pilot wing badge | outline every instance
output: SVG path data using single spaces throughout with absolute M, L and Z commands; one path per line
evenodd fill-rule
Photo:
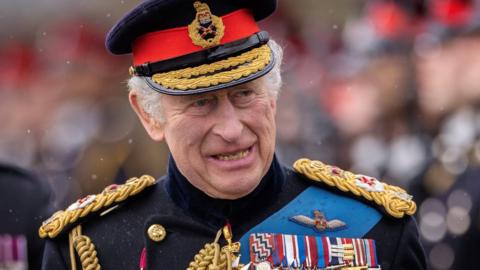
M 304 215 L 296 215 L 289 218 L 289 220 L 303 226 L 314 228 L 312 229 L 317 232 L 328 231 L 333 231 L 340 230 L 346 228 L 346 223 L 338 219 L 327 220 L 322 212 L 318 210 L 313 210 L 313 218 L 308 217 Z

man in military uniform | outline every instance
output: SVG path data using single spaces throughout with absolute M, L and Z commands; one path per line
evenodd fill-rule
M 52 194 L 47 184 L 28 171 L 11 164 L 4 163 L 0 163 L 0 196 L 1 200 L 0 207 L 0 270 L 7 270 L 34 269 L 40 269 L 44 244 L 44 240 L 38 237 L 36 230 L 43 220 L 52 214 Z
M 178 269 L 425 269 L 425 260 L 414 220 L 411 216 L 416 211 L 416 205 L 405 191 L 367 176 L 358 175 L 308 159 L 299 159 L 291 169 L 280 164 L 274 155 L 276 98 L 281 84 L 280 67 L 283 50 L 255 23 L 271 14 L 276 6 L 276 1 L 221 1 L 209 0 L 200 2 L 156 0 L 143 2 L 118 22 L 108 34 L 107 47 L 114 54 L 133 53 L 131 72 L 129 101 L 149 135 L 156 141 L 165 140 L 171 152 L 167 175 L 157 180 L 149 176 L 130 179 L 126 184 L 109 186 L 101 193 L 80 199 L 65 210 L 56 213 L 42 225 L 39 231 L 41 237 L 49 238 L 44 255 L 43 269 Z M 209 17 L 210 23 L 207 28 L 199 18 Z

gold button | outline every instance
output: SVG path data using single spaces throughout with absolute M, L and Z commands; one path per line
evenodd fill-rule
M 165 238 L 166 234 L 165 228 L 162 225 L 158 224 L 154 224 L 149 227 L 147 232 L 149 237 L 152 241 L 159 242 L 163 240 Z

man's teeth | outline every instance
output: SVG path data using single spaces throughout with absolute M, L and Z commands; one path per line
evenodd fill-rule
M 224 155 L 216 155 L 216 158 L 223 161 L 235 160 L 243 158 L 248 154 L 249 150 L 243 150 L 245 151 L 241 151 L 234 154 Z

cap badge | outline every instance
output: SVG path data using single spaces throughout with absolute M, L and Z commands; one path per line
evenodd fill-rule
M 188 25 L 188 29 L 189 35 L 193 43 L 204 48 L 211 47 L 220 44 L 220 41 L 224 35 L 224 31 L 225 27 L 223 23 L 222 19 L 212 14 L 208 5 L 197 1 L 193 4 L 196 10 L 196 15 L 194 20 Z

